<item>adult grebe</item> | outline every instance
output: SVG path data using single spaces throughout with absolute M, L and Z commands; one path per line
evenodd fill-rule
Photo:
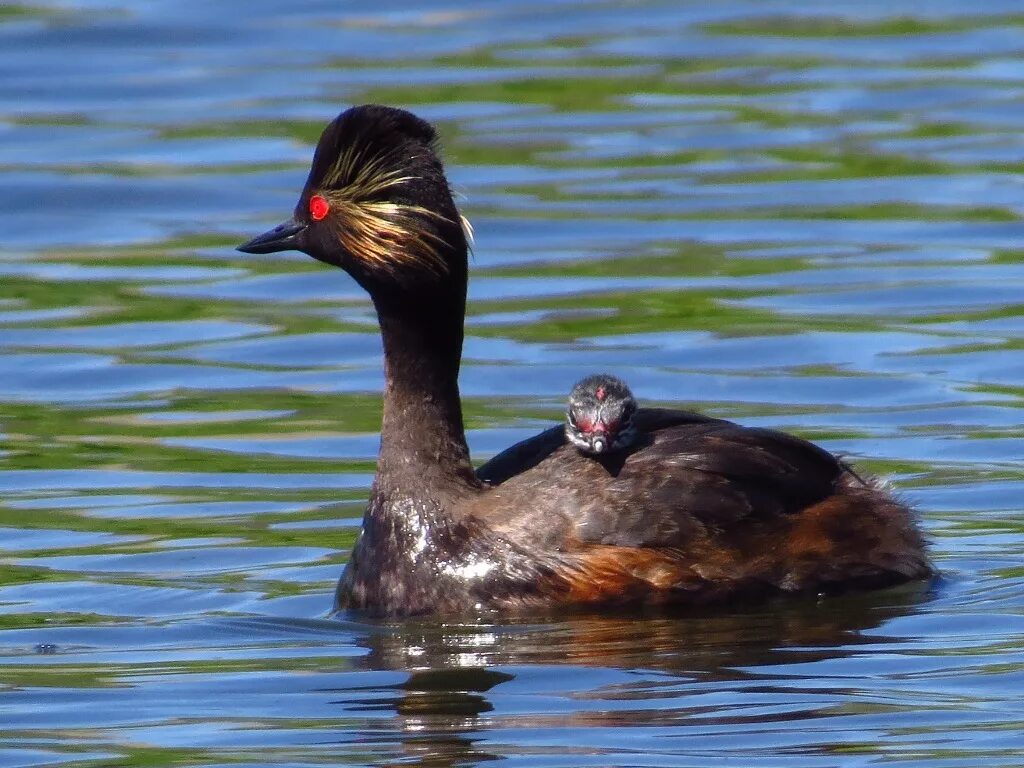
M 683 412 L 640 408 L 633 418 L 640 440 L 601 461 L 566 443 L 561 425 L 511 448 L 474 472 L 465 440 L 458 385 L 467 280 L 467 238 L 437 153 L 434 127 L 406 111 L 370 104 L 346 110 L 327 126 L 316 148 L 309 176 L 291 220 L 239 246 L 246 253 L 265 253 L 294 249 L 344 269 L 369 293 L 379 319 L 384 345 L 385 389 L 379 461 L 362 528 L 337 589 L 336 606 L 386 616 L 485 609 L 512 610 L 557 605 L 697 604 L 782 593 L 834 591 L 854 587 L 877 587 L 931 574 L 923 542 L 908 508 L 877 487 L 864 483 L 830 453 L 800 438 Z

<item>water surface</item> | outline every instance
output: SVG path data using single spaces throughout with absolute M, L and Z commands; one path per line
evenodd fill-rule
M 328 3 L 103 2 L 41 2 L 0 8 L 0 640 L 0 766 L 477 765 L 499 760 L 522 766 L 1018 766 L 1024 745 L 1019 700 L 1024 678 L 1022 361 L 1024 9 L 1019 2 L 844 2 L 596 3 L 404 3 L 381 10 Z M 793 431 L 850 457 L 919 508 L 942 579 L 870 594 L 664 616 L 546 616 L 385 624 L 328 616 L 334 584 L 349 552 L 375 465 L 382 379 L 378 332 L 366 298 L 348 277 L 297 254 L 242 256 L 232 246 L 288 216 L 322 125 L 347 105 L 372 100 L 405 106 L 438 123 L 460 204 L 476 228 L 462 385 L 471 450 L 479 461 L 554 421 L 574 380 L 597 369 L 625 376 L 642 400 Z

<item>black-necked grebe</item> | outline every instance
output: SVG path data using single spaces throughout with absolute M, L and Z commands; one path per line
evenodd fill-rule
M 881 489 L 858 481 L 835 456 L 803 439 L 678 411 L 640 409 L 634 417 L 639 439 L 615 456 L 596 460 L 566 443 L 561 425 L 512 447 L 474 472 L 466 445 L 458 385 L 467 279 L 467 236 L 437 153 L 434 127 L 404 110 L 365 105 L 345 111 L 327 126 L 317 147 L 308 179 L 291 220 L 239 246 L 244 252 L 263 253 L 295 249 L 346 270 L 369 293 L 378 315 L 384 344 L 385 389 L 379 463 L 361 531 L 337 590 L 336 606 L 381 615 L 524 609 L 555 605 L 588 607 L 636 604 L 699 604 L 780 593 L 817 592 L 886 585 L 931 574 L 923 542 L 908 508 Z
M 631 390 L 621 379 L 605 374 L 595 374 L 581 380 L 575 384 L 570 394 L 566 411 L 565 433 L 566 439 L 584 453 L 595 455 L 617 452 L 631 445 L 636 436 L 634 416 L 638 407 Z

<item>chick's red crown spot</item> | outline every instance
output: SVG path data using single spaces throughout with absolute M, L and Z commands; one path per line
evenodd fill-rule
M 330 209 L 329 204 L 325 198 L 319 195 L 312 195 L 309 201 L 309 210 L 311 218 L 315 221 L 321 221 L 326 217 Z

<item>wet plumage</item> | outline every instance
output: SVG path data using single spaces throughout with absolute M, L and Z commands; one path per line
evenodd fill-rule
M 831 453 L 796 437 L 685 412 L 640 408 L 631 419 L 636 436 L 619 450 L 586 455 L 567 442 L 562 424 L 512 447 L 474 471 L 466 445 L 457 380 L 461 355 L 467 274 L 467 230 L 455 206 L 437 151 L 434 128 L 406 111 L 366 105 L 345 111 L 327 127 L 317 147 L 310 175 L 291 220 L 240 247 L 249 253 L 296 249 L 348 271 L 369 293 L 379 318 L 384 345 L 386 381 L 378 468 L 359 537 L 338 587 L 336 606 L 380 615 L 524 609 L 555 605 L 586 607 L 634 604 L 700 604 L 786 592 L 817 592 L 879 586 L 927 576 L 932 571 L 910 510 L 882 489 L 859 478 Z

